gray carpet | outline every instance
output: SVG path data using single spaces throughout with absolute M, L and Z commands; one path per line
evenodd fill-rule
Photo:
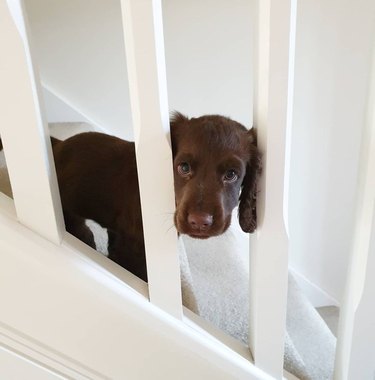
M 339 317 L 340 309 L 336 306 L 323 306 L 325 307 L 320 307 L 316 309 L 325 322 L 335 337 L 337 337 L 338 329 Z
M 234 215 L 232 226 L 224 235 L 206 240 L 200 240 L 183 237 L 179 242 L 183 299 L 184 305 L 233 337 L 247 344 L 248 334 L 249 297 L 248 290 L 249 279 L 248 262 L 248 236 L 241 231 Z M 287 331 L 285 349 L 285 369 L 301 379 L 318 380 L 332 379 L 335 346 L 335 338 L 333 333 L 337 327 L 338 310 L 330 308 L 320 309 L 319 314 L 309 302 L 290 274 L 289 279 L 287 320 Z M 64 139 L 71 135 L 84 131 L 93 130 L 90 125 L 83 123 L 56 123 L 50 125 L 52 135 L 58 138 Z M 92 222 L 88 221 L 89 227 L 93 230 L 98 249 L 102 253 L 106 254 L 107 235 L 104 229 Z M 0 154 L 0 190 L 11 196 L 11 192 L 3 155 Z M 325 323 L 321 315 L 329 321 L 330 329 Z
M 214 238 L 204 241 L 183 237 L 189 262 L 200 315 L 230 335 L 247 344 L 248 337 L 249 295 L 248 291 L 249 275 L 246 257 L 247 251 L 239 241 L 244 240 L 247 244 L 247 238 L 235 221 L 228 232 L 221 237 Z M 301 379 L 319 380 L 332 379 L 336 339 L 319 314 L 306 298 L 291 275 L 289 275 L 287 310 L 287 330 L 285 347 L 284 368 L 289 372 Z

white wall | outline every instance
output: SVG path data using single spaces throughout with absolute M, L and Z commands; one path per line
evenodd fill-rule
M 251 128 L 252 118 L 252 64 L 251 60 L 252 38 L 252 27 L 251 23 L 252 7 L 252 0 L 207 0 L 203 1 L 195 0 L 163 0 L 163 7 L 164 26 L 168 89 L 170 109 L 176 109 L 190 116 L 198 116 L 209 113 L 222 114 L 233 118 Z
M 71 105 L 66 102 L 62 101 L 59 97 L 55 95 L 50 91 L 47 88 L 43 87 L 42 95 L 45 107 L 46 117 L 49 123 L 70 122 L 92 122 L 85 117 L 81 112 L 75 110 Z
M 123 40 L 120 1 L 116 0 L 97 1 L 87 0 L 68 0 L 60 1 L 38 0 L 25 0 L 33 34 L 33 40 L 40 68 L 42 81 L 53 94 L 59 96 L 77 109 L 87 118 L 94 121 L 97 125 L 121 137 L 131 139 L 132 135 L 129 98 L 128 91 L 126 65 Z
M 104 129 L 128 139 L 132 139 L 132 133 L 125 56 L 123 41 L 120 8 L 120 2 L 116 0 L 101 2 L 88 0 L 56 2 L 45 0 L 26 0 L 26 2 L 43 81 L 51 92 L 60 97 Z M 232 1 L 224 0 L 189 1 L 177 0 L 163 0 L 165 27 L 165 41 L 170 109 L 184 112 L 191 116 L 198 116 L 205 113 L 221 113 L 232 117 L 250 127 L 252 118 L 251 43 L 251 1 L 241 0 Z M 54 122 L 61 118 L 50 113 Z M 236 19 L 235 23 L 227 22 Z
M 342 299 L 353 232 L 354 204 L 357 186 L 357 169 L 361 136 L 364 123 L 367 89 L 370 67 L 370 49 L 374 34 L 374 24 L 375 4 L 374 0 L 360 0 L 355 2 L 348 0 L 299 0 L 298 6 L 296 53 L 295 92 L 291 165 L 290 210 L 291 262 L 293 267 L 340 302 Z

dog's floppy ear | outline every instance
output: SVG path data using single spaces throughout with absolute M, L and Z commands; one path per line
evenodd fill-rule
M 257 226 L 256 207 L 257 179 L 261 171 L 261 157 L 257 148 L 257 143 L 256 132 L 254 127 L 247 132 L 249 155 L 249 159 L 246 168 L 246 173 L 241 186 L 241 193 L 239 199 L 238 217 L 240 225 L 243 231 L 250 233 L 254 232 Z
M 177 152 L 178 137 L 184 124 L 186 124 L 189 120 L 190 119 L 182 114 L 182 113 L 175 111 L 171 114 L 170 123 L 170 127 L 171 139 L 173 156 L 175 156 L 176 150 Z

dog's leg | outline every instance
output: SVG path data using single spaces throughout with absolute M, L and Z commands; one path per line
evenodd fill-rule
M 115 262 L 132 273 L 146 282 L 147 282 L 147 273 L 144 249 L 144 243 L 131 238 L 125 234 L 108 229 L 108 258 Z
M 65 222 L 66 230 L 77 238 L 93 248 L 96 249 L 96 245 L 94 239 L 93 233 L 92 232 L 85 223 L 85 219 L 81 217 L 64 211 L 64 218 Z

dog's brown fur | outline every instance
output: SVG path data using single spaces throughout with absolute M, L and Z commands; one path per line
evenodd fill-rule
M 239 219 L 242 229 L 247 232 L 253 232 L 256 227 L 255 198 L 256 190 L 256 179 L 260 169 L 260 160 L 256 145 L 256 138 L 253 130 L 248 131 L 240 124 L 228 118 L 216 115 L 212 115 L 189 119 L 177 112 L 171 120 L 171 134 L 174 168 L 176 202 L 175 223 L 178 232 L 202 239 L 222 234 L 230 225 L 233 208 L 239 203 Z M 80 134 L 63 141 L 52 139 L 53 149 L 66 227 L 68 231 L 94 248 L 95 244 L 92 233 L 84 223 L 84 219 L 91 219 L 108 229 L 109 244 L 108 249 L 110 258 L 147 282 L 144 241 L 134 144 L 105 134 L 90 132 Z M 155 166 L 155 178 L 157 178 L 157 158 L 150 164 Z

